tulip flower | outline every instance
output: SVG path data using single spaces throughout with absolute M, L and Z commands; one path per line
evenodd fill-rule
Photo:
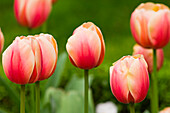
M 73 65 L 77 67 L 85 70 L 85 74 L 84 72 L 85 78 L 85 91 L 84 111 L 85 109 L 84 113 L 88 113 L 88 70 L 96 67 L 100 65 L 103 61 L 105 53 L 105 45 L 104 41 L 103 36 L 99 28 L 91 22 L 88 22 L 83 24 L 74 30 L 73 34 L 68 40 L 66 47 L 69 57 L 70 60 Z
M 52 3 L 52 1 L 50 0 L 15 0 L 14 3 L 14 10 L 15 16 L 18 22 L 23 26 L 29 27 L 30 28 L 34 28 L 38 27 L 44 23 L 48 17 L 51 11 Z
M 134 52 L 133 50 L 133 55 L 140 54 L 142 54 L 144 57 L 148 65 L 149 74 L 150 73 L 152 73 L 153 69 L 153 50 L 152 49 L 148 49 L 144 48 L 141 46 L 137 44 L 133 47 Z M 163 65 L 164 58 L 163 49 L 157 49 L 156 55 L 157 53 L 157 70 L 159 70 Z
M 0 54 L 2 52 L 4 44 L 4 37 L 2 32 L 0 28 Z
M 131 113 L 135 112 L 134 111 L 134 103 L 138 103 L 144 100 L 147 94 L 149 87 L 149 77 L 147 68 L 148 68 L 146 61 L 144 59 L 143 55 L 141 55 L 137 54 L 139 55 L 129 56 L 125 56 L 121 58 L 121 59 L 114 63 L 113 62 L 113 66 L 110 67 L 110 84 L 113 95 L 115 96 L 117 100 L 123 103 L 131 103 L 130 105 Z
M 170 113 L 170 107 L 167 107 L 165 108 L 158 113 Z
M 55 69 L 57 61 L 58 55 L 58 51 L 57 44 L 55 40 L 52 35 L 46 34 L 39 34 L 41 35 L 30 36 L 24 37 L 26 36 L 16 37 L 16 38 L 13 42 L 4 52 L 2 58 L 2 60 L 4 71 L 9 80 L 17 84 L 21 84 L 21 113 L 25 113 L 25 84 L 31 83 L 35 83 L 36 81 L 36 113 L 40 113 L 39 111 L 39 107 L 40 101 L 39 103 L 40 96 L 39 81 L 49 78 L 53 73 Z
M 146 48 L 153 48 L 155 49 L 162 48 L 166 45 L 168 44 L 170 37 L 170 12 L 169 8 L 165 5 L 161 4 L 156 4 L 149 2 L 147 3 L 143 3 L 138 6 L 132 14 L 131 16 L 130 23 L 131 31 L 134 38 L 138 44 Z
M 74 31 L 72 36 L 68 39 L 68 41 L 66 45 L 67 52 L 68 52 L 71 63 L 75 66 L 82 69 L 91 69 L 100 65 L 102 62 L 104 58 L 105 50 L 105 46 L 103 38 L 103 36 L 100 30 L 97 26 L 90 22 L 86 22 L 88 23 L 85 23 L 79 27 Z

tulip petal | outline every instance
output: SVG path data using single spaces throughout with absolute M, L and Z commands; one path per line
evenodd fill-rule
M 128 97 L 129 91 L 128 87 L 126 72 L 127 74 L 127 69 L 126 64 L 120 61 L 118 61 L 114 66 L 114 70 L 112 66 L 110 69 L 112 69 L 109 71 L 112 71 L 110 78 L 110 83 L 113 95 L 121 102 L 126 103 L 128 103 Z
M 89 30 L 84 28 L 84 29 L 81 30 L 77 32 L 69 38 L 66 47 L 67 51 L 70 57 L 74 62 L 77 66 L 78 67 L 84 69 L 90 69 L 96 66 L 97 63 L 99 59 L 101 51 L 101 44 L 100 39 L 97 34 L 96 32 Z
M 135 59 L 131 65 L 129 69 L 127 80 L 128 80 L 128 86 L 132 96 L 134 99 L 135 103 L 141 102 L 146 96 L 148 91 L 149 85 L 149 79 L 148 72 L 146 66 L 147 65 L 143 63 L 145 62 L 138 60 L 140 59 Z
M 148 24 L 148 33 L 150 34 L 148 34 L 154 48 L 160 48 L 168 43 L 170 38 L 170 33 L 169 35 L 170 30 L 170 26 L 169 25 L 170 21 L 168 19 L 168 15 L 170 15 L 170 11 L 168 10 L 161 10 L 157 12 L 155 12 L 155 14 L 150 20 Z M 168 36 L 169 38 L 167 38 Z
M 5 52 L 3 54 L 3 64 L 4 70 L 7 76 L 11 81 L 16 83 L 19 84 L 26 84 L 28 83 L 34 68 L 34 61 L 35 63 L 34 55 L 32 51 L 31 47 L 22 40 L 16 39 L 11 46 L 9 46 Z
M 52 44 L 47 39 L 42 36 L 38 36 L 40 37 L 37 37 L 37 39 L 39 43 L 41 50 L 41 60 L 42 58 L 41 63 L 42 61 L 41 66 L 42 68 L 41 73 L 39 79 L 39 80 L 43 80 L 48 78 L 50 77 L 53 70 L 55 66 L 57 57 L 55 50 Z
M 51 10 L 52 2 L 51 0 L 29 0 L 27 4 L 26 12 L 26 16 L 29 24 L 29 27 L 34 28 L 38 26 L 44 22 L 47 18 Z

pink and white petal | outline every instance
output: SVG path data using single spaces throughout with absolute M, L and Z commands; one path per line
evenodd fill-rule
M 0 28 L 0 52 L 2 52 L 4 44 L 4 37 L 2 32 Z
M 135 59 L 133 63 L 131 65 L 129 69 L 128 75 L 127 80 L 128 78 L 128 87 L 130 91 L 132 96 L 134 99 L 135 103 L 138 103 L 142 101 L 146 97 L 149 87 L 149 78 L 147 69 L 145 65 L 145 64 L 142 63 L 144 62 L 138 59 Z
M 28 23 L 31 28 L 34 28 L 40 26 L 47 18 L 51 10 L 51 6 L 52 6 L 51 0 L 29 0 L 28 4 L 27 2 L 26 16 L 28 20 Z
M 67 43 L 66 46 L 67 51 L 69 55 L 74 62 L 77 66 L 78 67 L 84 69 L 90 69 L 95 67 L 96 66 L 100 56 L 101 50 L 101 43 L 99 38 L 96 32 L 91 31 L 87 29 L 83 29 L 83 30 L 77 32 L 72 36 L 69 38 Z
M 113 95 L 117 98 L 117 100 L 123 103 L 128 103 L 128 94 L 129 92 L 127 80 L 127 76 L 126 73 L 127 75 L 127 70 L 123 70 L 126 68 L 127 68 L 125 64 L 122 62 L 117 62 L 114 67 L 113 70 L 112 75 L 110 77 L 110 83 Z
M 26 10 L 27 0 L 15 0 L 14 5 L 14 9 L 15 15 L 17 19 L 18 22 L 22 25 L 27 26 L 28 24 L 26 16 L 25 12 L 26 14 Z
M 34 71 L 33 72 L 31 77 L 29 81 L 29 83 L 33 83 L 37 81 L 39 78 L 41 70 L 41 52 L 39 44 L 37 40 L 35 39 L 30 39 L 33 53 L 34 53 L 35 61 Z
M 168 10 L 161 10 L 155 13 L 155 14 L 150 20 L 148 24 L 148 31 L 149 37 L 152 43 L 153 47 L 154 49 L 155 47 L 155 49 L 164 47 L 169 41 L 170 37 L 169 33 L 170 31 L 169 24 L 168 15 L 170 14 Z
M 41 73 L 39 79 L 39 80 L 43 80 L 48 78 L 50 77 L 53 70 L 55 66 L 57 57 L 55 50 L 52 44 L 45 38 L 41 36 L 39 37 L 37 37 L 37 39 L 39 43 L 41 50 L 41 60 L 42 58 L 41 63 L 41 69 L 42 67 Z
M 12 44 L 3 52 L 2 57 L 2 62 L 4 71 L 7 77 L 10 81 L 14 82 L 13 75 L 11 73 L 12 69 L 11 71 L 12 67 L 11 69 L 11 64 L 12 60 L 11 62 L 13 51 L 13 44 Z

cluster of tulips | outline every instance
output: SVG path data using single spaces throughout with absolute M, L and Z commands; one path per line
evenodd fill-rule
M 130 112 L 133 113 L 135 112 L 134 104 L 140 102 L 144 100 L 148 92 L 150 82 L 149 78 L 151 78 L 151 113 L 158 113 L 159 107 L 158 99 L 157 80 L 157 71 L 162 67 L 164 58 L 163 52 L 162 48 L 168 44 L 170 37 L 170 11 L 168 7 L 162 4 L 156 4 L 148 2 L 140 4 L 134 11 L 131 16 L 130 23 L 132 34 L 137 43 L 134 47 L 133 56 L 125 56 L 120 59 L 114 63 L 110 68 L 110 84 L 111 90 L 116 99 L 122 103 L 130 104 Z M 6 75 L 9 80 L 17 84 L 21 84 L 21 101 L 20 112 L 25 113 L 25 84 L 36 83 L 36 113 L 40 113 L 40 91 L 39 82 L 43 80 L 48 79 L 54 72 L 57 64 L 58 52 L 58 48 L 57 43 L 53 36 L 49 34 L 44 34 L 42 33 L 38 35 L 32 35 L 16 37 L 10 46 L 3 52 L 2 59 L 3 68 Z M 99 27 L 91 22 L 87 22 L 75 29 L 72 35 L 68 40 L 66 45 L 66 49 L 68 53 L 70 61 L 74 66 L 84 70 L 85 85 L 84 98 L 85 96 L 84 107 L 85 113 L 88 113 L 88 70 L 96 67 L 100 65 L 104 59 L 105 51 L 105 45 L 102 33 Z M 38 27 L 43 24 L 46 20 L 51 10 L 52 4 L 57 0 L 15 0 L 14 4 L 14 8 L 15 14 L 17 20 L 20 24 L 29 28 L 34 28 Z M 0 30 L 0 50 L 2 51 L 4 40 L 2 32 Z M 160 112 L 163 113 L 168 113 L 170 112 L 169 108 L 166 108 Z

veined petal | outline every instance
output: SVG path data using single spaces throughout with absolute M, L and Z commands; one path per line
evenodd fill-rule
M 41 60 L 42 58 L 41 63 L 41 65 L 42 69 L 40 75 L 39 80 L 43 80 L 48 78 L 50 77 L 53 70 L 55 66 L 57 57 L 55 50 L 52 44 L 45 38 L 41 36 L 40 36 L 36 38 L 38 40 L 41 50 Z
M 146 96 L 149 88 L 149 78 L 147 69 L 145 65 L 144 63 L 143 65 L 143 61 L 138 60 L 140 59 L 135 59 L 133 63 L 131 65 L 129 69 L 128 76 L 127 74 L 128 78 L 127 76 L 128 82 L 128 86 L 132 96 L 134 99 L 135 103 L 141 102 Z
M 8 47 L 8 49 L 4 52 L 3 57 L 3 65 L 5 72 L 7 76 L 11 81 L 16 83 L 19 84 L 26 84 L 28 83 L 34 68 L 34 61 L 35 63 L 34 55 L 30 46 L 24 42 L 24 41 L 17 38 L 16 38 L 12 45 Z
M 169 24 L 168 15 L 170 15 L 170 11 L 168 10 L 160 10 L 157 12 L 155 12 L 155 14 L 150 20 L 148 24 L 148 31 L 149 39 L 151 40 L 153 47 L 153 48 L 158 49 L 156 48 L 161 48 L 169 42 L 170 37 L 169 32 L 170 32 L 170 28 Z

